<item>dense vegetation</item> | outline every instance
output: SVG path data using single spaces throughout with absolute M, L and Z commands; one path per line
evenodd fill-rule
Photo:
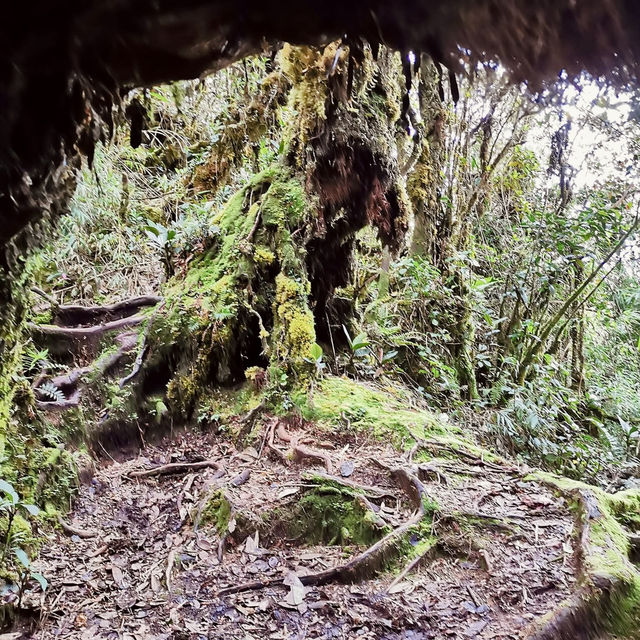
M 235 416 L 260 410 L 312 420 L 344 419 L 346 429 L 392 423 L 399 439 L 418 437 L 404 426 L 400 406 L 427 411 L 435 424 L 451 426 L 497 453 L 607 489 L 635 488 L 640 447 L 640 286 L 637 273 L 638 179 L 636 165 L 640 136 L 633 94 L 617 94 L 587 78 L 577 87 L 562 82 L 535 97 L 506 81 L 500 68 L 470 69 L 468 77 L 448 80 L 427 57 L 403 59 L 395 52 L 334 44 L 322 50 L 286 46 L 272 56 L 249 59 L 205 79 L 136 91 L 127 98 L 134 125 L 118 126 L 113 143 L 98 147 L 50 244 L 28 260 L 30 324 L 22 346 L 22 372 L 2 463 L 10 515 L 24 503 L 27 516 L 57 517 L 73 489 L 78 460 L 147 439 L 181 425 L 229 429 Z M 110 312 L 107 305 L 142 296 L 148 298 L 129 313 Z M 8 567 L 30 567 L 19 546 L 15 560 L 0 556 Z M 379 393 L 401 402 L 386 414 Z M 12 514 L 5 523 L 5 552 L 14 529 Z M 253 414 L 236 435 L 251 437 Z M 25 518 L 16 514 L 26 540 L 32 533 Z M 344 390 L 345 379 L 367 383 Z

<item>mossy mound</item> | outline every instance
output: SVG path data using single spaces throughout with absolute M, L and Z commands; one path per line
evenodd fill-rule
M 445 434 L 458 429 L 442 422 L 435 414 L 423 409 L 410 409 L 406 390 L 391 386 L 385 388 L 343 377 L 328 376 L 324 378 L 311 396 L 304 390 L 294 394 L 294 401 L 305 419 L 316 422 L 320 426 L 333 431 L 349 431 L 370 433 L 376 437 L 388 439 L 396 446 L 406 445 L 430 435 Z
M 291 514 L 280 523 L 278 529 L 284 524 L 289 538 L 302 540 L 308 544 L 347 545 L 367 546 L 380 539 L 390 529 L 380 523 L 372 510 L 366 507 L 357 492 L 323 480 L 316 488 L 309 491 L 299 500 Z
M 213 246 L 192 260 L 187 271 L 168 282 L 165 289 L 165 306 L 154 319 L 150 337 L 150 351 L 141 380 L 142 392 L 165 390 L 170 416 L 189 419 L 206 389 L 215 385 L 231 385 L 243 381 L 247 367 L 273 367 L 295 379 L 305 375 L 308 365 L 306 359 L 315 340 L 313 319 L 308 300 L 310 288 L 304 265 L 304 249 L 300 232 L 308 217 L 309 207 L 301 181 L 286 166 L 274 165 L 251 179 L 247 185 L 236 193 L 213 219 L 220 232 Z

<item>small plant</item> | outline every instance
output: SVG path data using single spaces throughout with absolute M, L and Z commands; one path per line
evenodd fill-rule
M 628 456 L 632 450 L 635 450 L 635 456 L 638 457 L 640 450 L 640 429 L 638 425 L 625 420 L 618 415 L 617 418 L 625 439 L 626 451 Z
M 65 400 L 65 396 L 63 392 L 53 383 L 51 381 L 47 381 L 38 387 L 38 391 L 46 398 L 52 401 L 57 402 L 61 402 Z
M 30 580 L 36 580 L 44 592 L 48 586 L 46 579 L 39 573 L 32 570 L 28 553 L 18 545 L 22 540 L 21 536 L 15 534 L 14 525 L 16 516 L 21 511 L 27 515 L 35 517 L 39 515 L 40 511 L 37 506 L 26 502 L 21 499 L 12 485 L 4 480 L 0 480 L 0 492 L 5 495 L 0 500 L 0 513 L 6 514 L 7 522 L 6 529 L 2 535 L 2 551 L 0 557 L 0 565 L 4 564 L 10 558 L 17 567 L 19 576 L 18 607 L 22 602 L 22 598 Z
M 324 353 L 322 348 L 318 343 L 314 343 L 311 348 L 310 353 L 310 357 L 304 359 L 308 362 L 314 365 L 315 371 L 315 375 L 318 377 L 322 377 L 323 372 L 326 367 L 326 363 L 323 361 Z
M 18 547 L 13 548 L 13 553 L 20 566 L 19 577 L 18 606 L 19 608 L 21 605 L 25 590 L 31 580 L 35 580 L 40 586 L 43 592 L 48 588 L 48 583 L 45 577 L 40 573 L 32 570 L 31 566 L 31 562 L 26 552 L 22 549 Z
M 151 243 L 160 251 L 167 276 L 169 277 L 174 274 L 173 253 L 176 237 L 176 230 L 168 228 L 159 223 L 148 220 L 144 229 Z

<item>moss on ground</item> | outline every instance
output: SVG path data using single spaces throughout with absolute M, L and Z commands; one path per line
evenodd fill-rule
M 319 486 L 309 491 L 299 500 L 288 521 L 287 526 L 289 536 L 295 539 L 302 540 L 309 544 L 348 545 L 369 546 L 382 537 L 390 529 L 378 525 L 375 514 L 359 501 L 357 492 L 331 483 L 320 482 Z
M 333 431 L 351 429 L 357 432 L 367 432 L 379 438 L 389 438 L 395 446 L 408 445 L 413 441 L 437 434 L 446 434 L 450 428 L 439 420 L 435 414 L 422 409 L 408 409 L 406 392 L 402 392 L 395 388 L 386 389 L 343 377 L 328 376 L 321 381 L 311 397 L 305 389 L 292 395 L 304 418 L 317 422 L 321 426 Z
M 218 490 L 210 495 L 204 507 L 200 513 L 199 524 L 201 526 L 211 525 L 214 526 L 219 535 L 224 535 L 228 528 L 231 515 L 231 506 L 225 495 L 223 490 Z

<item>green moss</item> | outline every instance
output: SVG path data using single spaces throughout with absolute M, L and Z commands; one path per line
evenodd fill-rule
M 280 273 L 276 278 L 276 289 L 274 305 L 275 331 L 279 333 L 281 338 L 277 345 L 278 358 L 283 362 L 289 362 L 299 368 L 310 355 L 311 349 L 316 340 L 313 314 L 308 306 L 309 284 L 307 280 L 297 280 Z
M 199 524 L 202 526 L 209 525 L 213 525 L 219 534 L 222 535 L 227 531 L 231 514 L 231 506 L 224 494 L 224 490 L 218 490 L 209 497 L 206 504 L 201 512 Z
M 320 485 L 306 494 L 301 498 L 291 516 L 288 526 L 290 536 L 297 539 L 303 539 L 310 544 L 349 545 L 368 546 L 379 539 L 388 532 L 388 528 L 377 526 L 374 514 L 359 501 L 357 493 L 344 487 L 322 481 Z
M 225 384 L 238 381 L 238 366 L 251 340 L 261 340 L 263 355 L 288 372 L 304 373 L 307 365 L 305 360 L 315 339 L 314 322 L 308 301 L 310 287 L 306 276 L 302 251 L 295 244 L 292 233 L 304 221 L 308 208 L 302 183 L 287 167 L 274 165 L 252 178 L 245 187 L 239 190 L 212 219 L 221 231 L 214 245 L 191 262 L 186 275 L 180 274 L 167 283 L 165 290 L 165 307 L 155 320 L 150 336 L 153 343 L 147 369 L 169 362 L 173 375 L 167 386 L 167 398 L 171 415 L 190 420 L 199 403 L 199 398 L 210 384 Z M 248 336 L 249 328 L 256 326 L 256 318 L 259 326 L 258 336 Z
M 260 246 L 255 248 L 253 256 L 254 261 L 257 267 L 263 269 L 272 265 L 275 261 L 276 257 L 272 250 L 266 247 Z
M 388 438 L 397 445 L 440 433 L 446 433 L 445 426 L 439 422 L 436 416 L 428 411 L 407 409 L 407 399 L 395 388 L 384 389 L 350 379 L 329 376 L 323 379 L 310 400 L 306 390 L 295 392 L 294 401 L 298 406 L 306 419 L 315 421 L 326 428 L 333 430 L 343 429 L 348 426 L 358 432 L 364 431 L 381 438 Z
M 630 544 L 624 525 L 636 525 L 639 514 L 640 491 L 627 491 L 616 494 L 609 494 L 600 489 L 581 482 L 538 471 L 528 478 L 551 486 L 566 496 L 569 501 L 575 501 L 575 491 L 587 492 L 595 497 L 600 515 L 589 520 L 589 535 L 586 542 L 582 581 L 588 585 L 598 576 L 604 576 L 613 582 L 614 587 L 609 601 L 606 605 L 598 602 L 596 606 L 602 608 L 602 623 L 607 631 L 620 637 L 629 638 L 639 638 L 638 631 L 640 627 L 640 572 L 629 558 Z

